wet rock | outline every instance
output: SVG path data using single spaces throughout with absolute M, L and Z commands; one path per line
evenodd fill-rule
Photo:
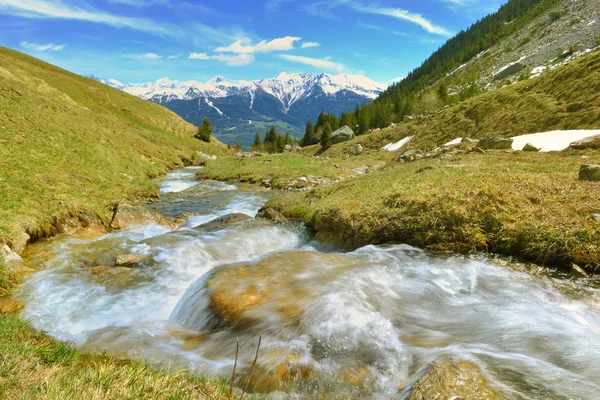
M 268 188 L 271 188 L 272 186 L 272 179 L 268 178 L 263 178 L 261 181 L 261 186 Z
M 120 286 L 128 285 L 131 281 L 138 273 L 136 269 L 122 266 L 117 267 L 101 266 L 97 266 L 90 269 L 89 271 L 92 276 L 94 281 L 103 285 Z
M 500 399 L 501 397 L 495 390 L 491 388 L 481 376 L 479 371 L 475 365 L 467 362 L 442 361 L 432 363 L 427 366 L 422 377 L 411 387 L 407 400 L 429 400 L 433 399 L 440 400 L 485 400 Z
M 503 150 L 512 148 L 513 139 L 507 138 L 484 138 L 479 141 L 478 147 L 484 150 L 492 149 L 495 150 Z
M 349 153 L 356 156 L 362 154 L 363 152 L 363 148 L 361 144 L 353 144 L 349 149 Z
M 192 229 L 206 231 L 210 232 L 224 229 L 234 224 L 242 221 L 254 219 L 246 214 L 240 213 L 234 213 L 219 217 L 213 220 L 195 227 Z
M 259 211 L 256 217 L 257 218 L 261 218 L 274 221 L 285 221 L 285 218 L 281 213 L 270 207 L 264 207 L 259 210 Z
M 421 150 L 416 149 L 418 150 L 409 150 L 403 153 L 397 160 L 399 162 L 410 162 L 415 161 L 421 159 L 425 157 L 425 153 Z
M 174 219 L 166 217 L 154 211 L 141 207 L 125 205 L 121 205 L 113 222 L 112 226 L 116 228 L 125 228 L 130 226 L 141 225 L 152 223 L 154 223 L 174 229 L 178 227 L 178 225 Z
M 600 181 L 600 165 L 583 164 L 585 165 L 581 165 L 579 173 L 579 180 L 590 181 Z
M 19 312 L 24 306 L 23 304 L 15 299 L 11 296 L 0 296 L 0 314 L 15 314 Z
M 275 253 L 256 262 L 230 265 L 213 270 L 206 283 L 209 296 L 209 307 L 216 318 L 231 326 L 243 329 L 263 323 L 296 326 L 301 320 L 309 299 L 319 294 L 319 290 L 324 289 L 327 283 L 336 278 L 336 272 L 348 266 L 348 259 L 341 255 L 318 253 L 306 251 L 288 251 L 280 253 Z M 310 272 L 311 278 L 302 279 L 298 275 Z M 185 328 L 195 329 L 193 324 Z M 315 288 L 315 282 L 320 283 Z
M 589 278 L 589 274 L 582 268 L 575 264 L 571 264 L 570 271 L 571 275 L 578 278 Z
M 335 144 L 343 142 L 348 141 L 354 138 L 354 133 L 350 127 L 346 125 L 332 133 L 331 138 L 331 144 Z
M 135 267 L 144 261 L 144 257 L 140 255 L 132 254 L 118 254 L 115 259 L 115 266 L 120 267 Z
M 569 146 L 569 148 L 577 150 L 594 149 L 600 149 L 600 135 L 595 135 L 578 141 L 572 142 Z
M 540 149 L 529 143 L 528 143 L 523 147 L 522 151 L 529 152 L 539 152 L 540 150 Z

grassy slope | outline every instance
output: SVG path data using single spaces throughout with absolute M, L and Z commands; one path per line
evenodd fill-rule
M 415 136 L 406 148 L 430 149 L 458 137 L 468 137 L 477 138 L 501 136 L 507 137 L 550 130 L 600 128 L 600 50 L 590 54 L 540 76 L 480 95 L 409 124 L 403 124 L 368 135 L 359 136 L 354 140 L 333 148 L 329 156 L 334 156 L 346 153 L 348 147 L 355 143 L 360 143 L 368 149 L 378 150 L 383 146 L 407 136 Z
M 165 172 L 169 168 L 192 161 L 196 150 L 214 154 L 225 154 L 226 147 L 218 142 L 206 144 L 190 138 L 196 129 L 170 111 L 91 80 L 68 72 L 15 51 L 0 47 L 0 245 L 4 242 L 18 248 L 24 245 L 28 234 L 35 238 L 59 230 L 61 221 L 69 216 L 84 219 L 108 216 L 110 206 L 126 195 L 130 200 L 158 194 L 157 187 L 148 179 Z M 100 355 L 83 355 L 71 347 L 36 331 L 18 317 L 0 314 L 0 397 L 28 399 L 151 398 L 159 399 L 225 398 L 222 383 L 179 373 L 163 371 L 142 364 L 116 360 Z M 6 294 L 17 282 L 17 277 L 0 261 L 0 295 Z
M 23 232 L 35 237 L 50 233 L 57 222 L 68 215 L 97 215 L 103 218 L 108 214 L 110 206 L 126 195 L 131 199 L 157 194 L 157 188 L 148 179 L 193 158 L 194 150 L 215 153 L 226 151 L 220 143 L 203 144 L 191 137 L 195 129 L 173 113 L 159 106 L 136 98 L 92 80 L 68 72 L 18 52 L 0 47 L 0 240 L 13 245 L 18 249 L 23 245 Z
M 191 376 L 184 372 L 170 372 L 139 363 L 116 359 L 102 355 L 83 355 L 69 345 L 55 340 L 42 333 L 37 332 L 18 317 L 0 314 L 0 398 L 13 399 L 195 399 L 226 399 L 227 386 L 224 382 Z
M 380 152 L 381 146 L 411 134 L 416 136 L 407 148 L 432 148 L 457 137 L 511 136 L 550 129 L 600 128 L 600 69 L 600 52 L 596 52 L 538 78 L 484 94 L 422 120 L 388 129 L 333 146 L 322 155 L 340 167 L 334 173 L 349 177 L 349 169 L 362 162 L 367 165 L 387 162 L 387 166 L 373 173 L 307 192 L 284 194 L 269 203 L 288 217 L 302 219 L 323 239 L 351 248 L 373 243 L 402 242 L 430 249 L 465 251 L 488 251 L 514 256 L 548 266 L 567 267 L 573 262 L 592 270 L 600 265 L 600 227 L 590 216 L 600 210 L 600 184 L 576 180 L 581 163 L 600 163 L 599 151 L 548 153 L 508 153 L 501 151 L 460 155 L 447 160 L 433 159 L 404 164 L 393 161 L 401 153 Z M 286 155 L 269 170 L 257 160 L 242 162 L 219 160 L 209 165 L 205 172 L 215 178 L 259 177 L 268 173 L 288 179 L 296 179 L 310 169 L 317 146 L 302 150 L 306 155 Z M 358 157 L 348 157 L 348 147 L 361 142 L 368 152 Z M 581 110 L 567 113 L 567 105 L 581 103 Z M 333 171 L 324 167 L 321 173 L 326 176 Z

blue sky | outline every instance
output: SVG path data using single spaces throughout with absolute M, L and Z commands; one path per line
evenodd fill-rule
M 237 80 L 247 80 L 273 77 L 282 72 L 318 72 L 360 74 L 386 84 L 415 68 L 450 37 L 504 4 L 506 0 L 328 0 L 249 0 L 245 1 L 107 0 L 0 0 L 0 45 L 19 50 L 79 74 L 118 79 L 124 82 L 139 82 L 152 81 L 165 76 L 175 80 L 207 80 L 218 75 Z

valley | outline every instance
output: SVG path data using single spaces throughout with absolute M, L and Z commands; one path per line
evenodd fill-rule
M 405 400 L 596 399 L 600 386 L 600 146 L 600 0 L 504 0 L 498 3 L 465 2 L 336 2 L 299 5 L 295 2 L 268 2 L 258 12 L 245 4 L 175 4 L 171 2 L 72 2 L 63 0 L 24 10 L 25 3 L 0 4 L 0 22 L 7 22 L 0 50 L 0 399 L 401 399 Z M 363 76 L 377 69 L 397 76 L 389 86 Z M 406 49 L 418 50 L 428 48 L 429 57 L 415 62 Z M 47 44 L 22 39 L 38 32 L 49 34 Z M 183 76 L 217 76 L 205 82 L 174 79 Z M 412 72 L 400 76 L 404 58 L 412 60 Z M 276 76 L 253 80 L 229 80 L 236 77 Z

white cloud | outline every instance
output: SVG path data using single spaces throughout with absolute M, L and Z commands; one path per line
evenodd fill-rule
M 334 71 L 339 73 L 343 72 L 345 68 L 343 64 L 337 63 L 331 61 L 331 57 L 327 57 L 322 59 L 313 58 L 301 56 L 297 56 L 285 54 L 281 54 L 280 57 L 288 61 L 310 65 L 316 68 L 319 68 Z
M 0 13 L 26 18 L 37 18 L 71 20 L 80 20 L 107 25 L 117 28 L 126 28 L 165 37 L 182 38 L 189 37 L 190 34 L 196 35 L 196 38 L 211 39 L 221 42 L 237 36 L 229 34 L 200 23 L 196 23 L 186 26 L 160 23 L 150 19 L 131 17 L 109 13 L 92 7 L 87 3 L 80 1 L 75 4 L 65 0 L 46 1 L 42 0 L 0 0 Z M 123 2 L 130 2 L 130 0 L 123 0 Z
M 33 43 L 25 41 L 21 41 L 20 43 L 20 47 L 36 51 L 59 51 L 63 50 L 66 45 L 56 45 L 52 43 L 46 44 L 41 44 Z
M 304 42 L 303 44 L 302 42 L 301 48 L 305 48 L 318 47 L 320 46 L 320 43 L 316 42 Z
M 223 54 L 209 55 L 206 53 L 191 53 L 187 59 L 204 60 L 215 60 L 219 61 L 224 62 L 228 65 L 233 66 L 243 66 L 252 63 L 255 59 L 253 54 L 238 54 L 234 55 L 228 54 Z
M 204 60 L 208 60 L 212 58 L 206 54 L 208 53 L 191 53 L 188 58 L 189 59 Z
M 173 55 L 171 55 L 167 56 L 167 59 L 176 59 L 180 57 L 181 55 L 181 53 Z
M 396 83 L 400 82 L 406 78 L 407 77 L 403 76 L 401 77 L 397 77 L 390 80 L 391 83 Z
M 141 55 L 141 58 L 152 59 L 160 59 L 164 57 L 155 53 L 145 53 Z
M 230 66 L 243 66 L 247 65 L 251 63 L 255 60 L 254 55 L 250 54 L 240 54 L 234 55 L 218 54 L 213 56 L 210 58 L 220 61 L 224 62 Z
M 284 51 L 290 50 L 294 48 L 294 43 L 302 39 L 298 37 L 286 36 L 287 37 L 277 38 L 268 42 L 264 40 L 254 45 L 249 44 L 251 39 L 245 38 L 237 41 L 228 46 L 217 47 L 214 51 L 217 52 L 222 52 L 242 54 L 249 54 L 261 52 Z
M 330 0 L 314 3 L 310 6 L 303 8 L 308 12 L 315 15 L 331 18 L 332 14 L 330 10 L 337 7 L 344 6 L 361 13 L 386 16 L 410 22 L 418 25 L 429 33 L 445 36 L 451 36 L 450 32 L 444 28 L 436 25 L 424 17 L 420 14 L 411 12 L 400 8 L 388 7 L 380 6 L 375 3 L 364 4 L 360 1 L 348 0 Z

